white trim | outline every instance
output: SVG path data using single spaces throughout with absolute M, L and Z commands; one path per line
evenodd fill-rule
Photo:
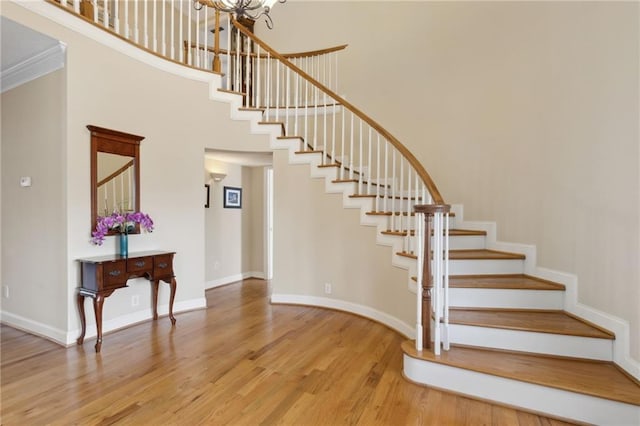
M 142 310 L 126 314 L 103 322 L 103 334 L 108 332 L 117 330 L 150 320 L 154 317 L 150 308 L 147 308 Z M 206 309 L 206 298 L 200 298 L 177 302 L 174 305 L 173 314 L 201 309 Z M 80 329 L 68 331 L 66 338 L 66 345 L 69 346 L 75 343 L 80 333 Z M 88 323 L 86 327 L 85 340 L 96 337 L 97 333 L 95 323 Z M 168 304 L 158 305 L 158 315 L 161 317 L 168 315 Z M 159 318 L 159 321 L 169 321 L 169 319 Z M 178 317 L 177 322 L 180 322 Z
M 55 71 L 64 68 L 65 64 L 66 43 L 60 42 L 58 44 L 47 49 L 7 69 L 0 74 L 0 93 L 2 93 Z
M 67 333 L 62 329 L 56 328 L 46 324 L 8 312 L 2 311 L 0 314 L 0 321 L 4 324 L 12 327 L 53 341 L 62 345 L 66 345 L 66 339 Z
M 548 333 L 465 325 L 450 323 L 450 335 L 451 343 L 469 345 L 476 347 L 487 347 L 513 351 L 526 352 L 534 354 L 545 354 L 605 361 L 613 361 L 613 347 L 612 340 L 608 339 L 586 337 Z
M 205 290 L 214 288 L 241 281 L 250 278 L 265 279 L 264 273 L 256 271 L 248 271 L 240 274 L 236 274 L 212 280 L 205 283 Z
M 368 318 L 385 325 L 393 329 L 404 336 L 411 339 L 415 338 L 415 329 L 401 320 L 386 313 L 367 306 L 341 300 L 322 297 L 290 294 L 272 294 L 270 299 L 272 304 L 290 304 L 312 306 L 334 309 L 351 313 Z
M 463 205 L 452 205 L 452 211 L 455 212 L 457 227 L 468 229 L 483 230 L 487 232 L 486 240 L 489 247 L 522 253 L 528 257 L 525 263 L 525 274 L 565 285 L 564 310 L 596 325 L 614 333 L 616 337 L 613 343 L 613 362 L 636 379 L 640 381 L 640 361 L 633 359 L 630 355 L 630 329 L 628 321 L 598 310 L 578 302 L 578 279 L 576 275 L 540 267 L 535 265 L 536 253 L 536 246 L 496 242 L 496 222 L 478 222 L 464 221 Z
M 640 406 L 633 405 L 530 383 L 514 380 L 417 359 L 404 354 L 403 367 L 404 376 L 415 382 L 463 394 L 551 415 L 593 424 L 636 425 L 640 417 Z
M 66 332 L 63 330 L 7 312 L 3 311 L 0 314 L 2 323 L 21 330 L 53 341 L 64 346 L 74 345 L 80 333 L 80 329 L 71 330 Z M 152 319 L 153 315 L 150 309 L 150 308 L 120 316 L 103 322 L 103 333 L 116 330 Z M 177 302 L 174 305 L 174 314 L 187 311 L 206 308 L 206 298 L 200 298 Z M 89 323 L 86 328 L 85 340 L 96 336 L 97 334 L 95 323 Z M 158 305 L 158 315 L 163 316 L 168 315 L 168 304 Z

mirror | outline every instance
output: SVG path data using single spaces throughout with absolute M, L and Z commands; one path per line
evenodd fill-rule
M 144 137 L 95 126 L 89 124 L 87 127 L 91 133 L 91 208 L 92 224 L 91 232 L 95 229 L 98 217 L 107 216 L 115 212 L 126 213 L 140 210 L 140 189 L 139 146 Z M 140 232 L 137 228 L 134 233 Z M 114 234 L 114 230 L 108 234 Z

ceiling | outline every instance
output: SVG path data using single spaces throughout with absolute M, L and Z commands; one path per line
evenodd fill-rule
M 23 63 L 29 59 L 38 55 L 54 47 L 60 43 L 54 39 L 15 22 L 4 17 L 0 17 L 0 34 L 1 48 L 0 61 L 1 67 L 0 72 L 4 72 L 9 69 Z

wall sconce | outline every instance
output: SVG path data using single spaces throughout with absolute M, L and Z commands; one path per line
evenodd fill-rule
M 213 172 L 209 174 L 211 175 L 210 176 L 215 182 L 219 182 L 223 180 L 226 176 L 226 174 L 224 173 L 220 173 Z

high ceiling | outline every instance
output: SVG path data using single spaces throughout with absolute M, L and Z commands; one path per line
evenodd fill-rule
M 0 72 L 4 73 L 5 71 L 58 45 L 58 41 L 4 17 L 0 17 L 0 34 L 1 48 L 0 63 L 1 67 Z

